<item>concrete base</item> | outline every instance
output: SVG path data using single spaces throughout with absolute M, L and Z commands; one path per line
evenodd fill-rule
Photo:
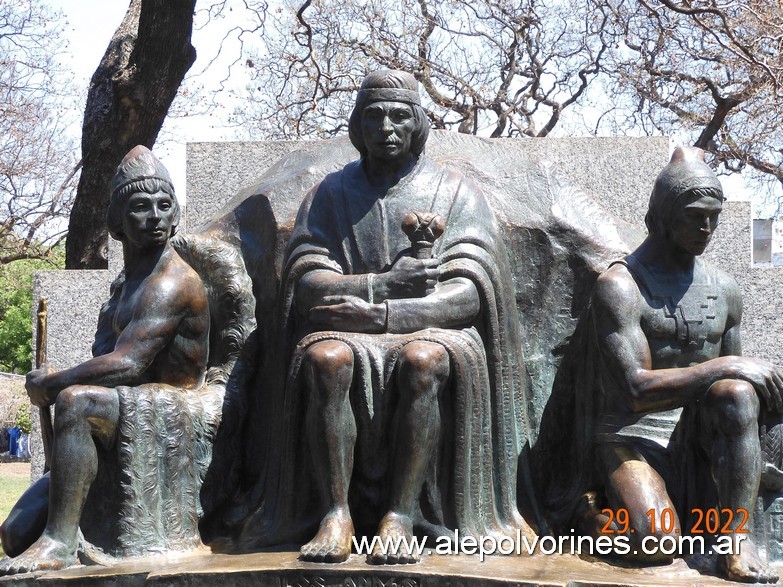
M 456 556 L 434 555 L 425 557 L 421 563 L 413 565 L 369 566 L 362 557 L 353 554 L 347 562 L 340 564 L 319 564 L 298 562 L 296 552 L 272 552 L 241 555 L 229 555 L 204 552 L 180 557 L 148 558 L 107 567 L 96 566 L 72 568 L 64 571 L 4 578 L 0 579 L 0 586 L 76 587 L 87 586 L 134 587 L 138 586 L 173 587 L 195 587 L 219 585 L 265 587 L 443 587 L 557 586 L 569 587 L 601 585 L 606 586 L 726 586 L 739 584 L 722 580 L 714 575 L 714 560 L 690 561 L 679 559 L 668 565 L 636 569 L 614 566 L 602 561 L 584 560 L 572 555 L 538 555 L 530 557 L 496 556 L 480 561 L 478 556 L 460 555 Z

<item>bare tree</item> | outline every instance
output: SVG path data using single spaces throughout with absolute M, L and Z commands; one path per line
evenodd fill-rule
M 730 172 L 740 171 L 747 167 L 772 180 L 783 183 L 783 152 L 783 110 L 780 106 L 783 95 L 783 3 L 765 0 L 602 0 L 613 15 L 606 30 L 607 39 L 616 47 L 604 64 L 610 80 L 608 85 L 617 109 L 613 112 L 621 129 L 638 128 L 665 133 L 681 129 L 690 132 L 692 143 L 712 153 L 714 164 Z M 605 125 L 611 118 L 606 116 L 600 123 Z
M 267 138 L 326 137 L 345 132 L 354 92 L 367 72 L 381 68 L 404 69 L 414 73 L 428 97 L 424 105 L 436 128 L 450 128 L 467 133 L 483 133 L 495 137 L 548 135 L 559 122 L 563 110 L 578 101 L 598 72 L 607 48 L 600 33 L 606 21 L 602 9 L 574 0 L 544 3 L 538 0 L 511 2 L 503 0 L 403 0 L 397 3 L 381 0 L 308 0 L 297 7 L 278 8 L 263 26 L 263 47 L 244 62 L 254 73 L 250 102 L 235 112 L 234 121 Z
M 354 92 L 366 72 L 386 66 L 413 71 L 426 92 L 426 107 L 435 127 L 496 137 L 546 136 L 562 125 L 565 116 L 581 123 L 582 106 L 597 114 L 584 117 L 593 133 L 677 134 L 710 152 L 714 166 L 727 172 L 750 170 L 774 183 L 783 180 L 781 143 L 783 70 L 783 4 L 766 0 L 523 0 L 517 3 L 504 0 L 309 0 L 270 6 L 257 2 L 258 14 L 271 14 L 260 26 L 261 47 L 245 55 L 244 64 L 253 75 L 247 102 L 234 112 L 233 122 L 246 128 L 251 136 L 267 138 L 326 137 L 345 132 Z
M 153 146 L 172 102 L 185 75 L 195 60 L 195 50 L 191 43 L 195 0 L 131 0 L 126 16 L 112 38 L 105 54 L 90 83 L 82 133 L 83 167 L 70 221 L 66 249 L 66 268 L 106 268 L 108 239 L 105 220 L 111 178 L 122 157 L 135 145 Z
M 47 258 L 52 247 L 64 238 L 79 165 L 73 135 L 68 133 L 68 110 L 72 108 L 69 75 L 55 59 L 62 47 L 58 25 L 59 17 L 36 0 L 0 0 L 0 266 L 19 259 Z

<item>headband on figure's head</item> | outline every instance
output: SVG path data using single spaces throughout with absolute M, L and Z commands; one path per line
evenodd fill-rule
M 136 192 L 154 193 L 158 191 L 166 192 L 172 197 L 173 211 L 172 228 L 170 236 L 173 236 L 180 219 L 180 209 L 176 198 L 173 184 L 169 172 L 152 152 L 146 146 L 140 145 L 133 148 L 121 161 L 111 182 L 111 189 L 107 211 L 107 223 L 110 235 L 117 240 L 122 240 L 123 236 L 122 232 L 123 212 L 125 203 L 132 194 Z
M 359 90 L 356 101 L 357 104 L 367 104 L 380 101 L 388 101 L 403 102 L 416 105 L 421 105 L 420 97 L 417 91 L 401 88 L 369 88 Z
M 118 167 L 111 183 L 111 194 L 121 191 L 129 185 L 151 179 L 159 180 L 169 190 L 171 195 L 175 194 L 173 184 L 169 172 L 152 152 L 146 146 L 138 145 L 129 151 L 125 156 Z
M 117 184 L 112 186 L 113 188 L 112 192 L 119 192 L 129 185 L 141 182 L 145 180 L 152 179 L 160 181 L 169 190 L 169 194 L 174 194 L 174 186 L 170 180 L 163 177 L 161 177 L 162 173 L 157 173 L 152 175 L 140 175 L 129 178 L 123 178 L 126 180 L 121 183 L 117 182 Z
M 410 152 L 417 156 L 423 153 L 430 128 L 430 123 L 425 112 L 422 107 L 419 92 L 419 83 L 411 73 L 398 70 L 380 70 L 367 75 L 357 93 L 355 105 L 349 119 L 349 138 L 362 157 L 367 156 L 367 147 L 364 140 L 362 128 L 362 114 L 365 108 L 375 102 L 397 102 L 409 105 L 412 110 L 415 123 L 415 128 L 411 139 Z
M 682 205 L 682 199 L 686 194 L 696 192 L 700 195 L 707 195 L 724 202 L 724 197 L 720 180 L 711 168 L 706 164 L 704 151 L 699 147 L 676 147 L 669 163 L 657 176 L 650 198 L 648 211 L 644 219 L 650 234 L 666 235 L 675 211 Z

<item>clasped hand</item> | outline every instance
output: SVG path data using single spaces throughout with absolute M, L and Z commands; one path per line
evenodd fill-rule
M 349 332 L 359 332 L 378 333 L 384 331 L 386 323 L 386 304 L 372 304 L 358 297 L 348 295 L 342 296 L 336 295 L 323 297 L 323 304 L 312 308 L 309 314 L 310 321 L 334 330 Z
M 747 381 L 753 385 L 757 393 L 764 401 L 769 411 L 783 412 L 783 373 L 773 364 L 763 360 L 747 357 L 738 357 L 737 365 L 739 378 Z
M 374 304 L 357 296 L 349 295 L 332 295 L 323 297 L 321 304 L 310 309 L 309 318 L 311 322 L 337 331 L 379 333 L 385 331 L 387 318 L 387 309 L 384 300 L 424 297 L 434 292 L 440 274 L 438 258 L 422 259 L 405 256 L 398 259 L 388 272 L 373 275 L 372 284 Z
M 417 259 L 412 257 L 404 256 L 397 260 L 388 272 L 375 275 L 374 284 L 375 300 L 380 301 L 391 299 L 423 297 L 434 292 L 440 273 L 440 262 L 438 258 L 424 259 Z
M 48 390 L 45 384 L 46 377 L 55 371 L 48 366 L 45 362 L 40 368 L 30 371 L 26 377 L 25 387 L 32 404 L 38 407 L 45 407 L 50 405 L 54 402 L 49 396 Z

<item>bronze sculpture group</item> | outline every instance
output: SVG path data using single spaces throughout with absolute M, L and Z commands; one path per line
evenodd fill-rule
M 501 229 L 480 187 L 465 175 L 429 160 L 424 152 L 430 125 L 419 102 L 418 83 L 406 72 L 386 71 L 369 74 L 359 90 L 348 133 L 361 158 L 324 178 L 303 198 L 281 266 L 279 314 L 287 364 L 283 395 L 287 430 L 281 442 L 292 463 L 279 491 L 291 491 L 318 524 L 302 522 L 302 533 L 311 533 L 299 556 L 307 561 L 338 562 L 348 559 L 356 533 L 392 540 L 417 536 L 534 536 L 531 526 L 520 514 L 520 497 L 537 517 L 529 470 L 524 466 L 526 379 L 514 286 Z M 700 259 L 717 224 L 723 201 L 720 183 L 695 149 L 678 149 L 655 183 L 647 219 L 649 235 L 642 245 L 599 277 L 592 294 L 583 354 L 592 371 L 577 391 L 589 405 L 571 424 L 587 428 L 592 439 L 581 465 L 589 470 L 572 520 L 583 534 L 626 533 L 635 546 L 648 536 L 662 536 L 660 512 L 669 511 L 677 532 L 693 529 L 692 512 L 715 508 L 751 515 L 758 490 L 761 453 L 757 421 L 761 410 L 783 411 L 783 374 L 769 363 L 740 356 L 739 329 L 742 305 L 736 282 Z M 123 397 L 151 384 L 196 397 L 206 385 L 211 315 L 203 280 L 170 243 L 179 211 L 167 173 L 148 150 L 137 148 L 119 166 L 109 210 L 109 231 L 123 243 L 125 274 L 102 313 L 92 360 L 65 371 L 36 370 L 28 375 L 27 390 L 36 406 L 56 404 L 56 430 L 48 519 L 40 537 L 29 529 L 30 517 L 13 514 L 2 528 L 3 546 L 14 557 L 0 563 L 0 574 L 60 568 L 74 563 L 81 513 L 97 469 L 95 450 L 114 448 L 121 420 L 128 418 Z M 778 577 L 747 540 L 739 551 L 720 556 L 719 569 L 729 579 L 750 582 L 775 582 Z M 372 564 L 416 562 L 420 557 L 411 549 L 388 553 L 376 547 L 366 558 Z M 742 516 L 735 515 L 725 528 L 741 533 Z M 659 562 L 671 557 L 650 554 L 638 562 Z M 622 510 L 629 518 L 622 526 L 612 517 Z M 283 514 L 263 511 L 267 520 Z

